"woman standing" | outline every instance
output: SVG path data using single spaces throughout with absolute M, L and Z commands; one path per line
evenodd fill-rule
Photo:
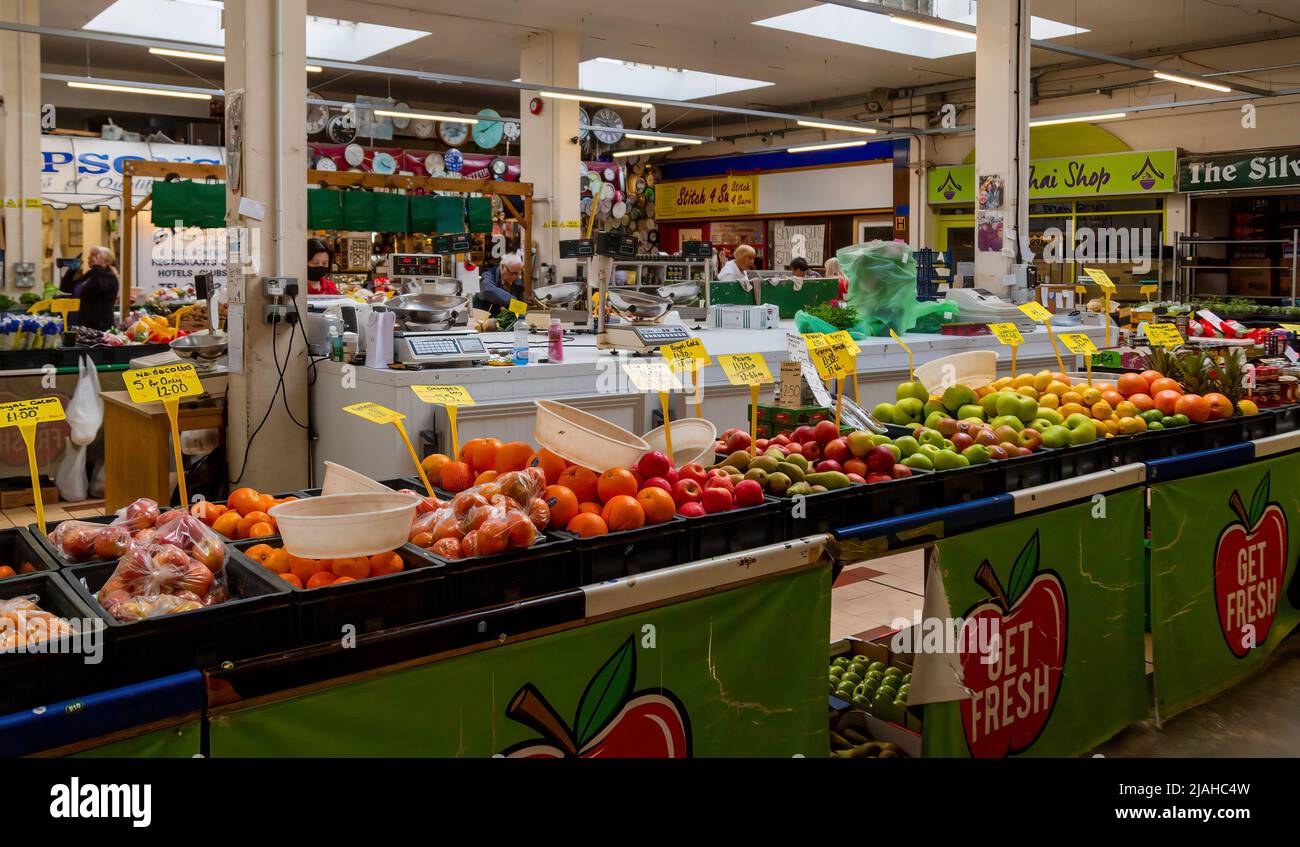
M 61 279 L 60 290 L 63 294 L 80 300 L 79 311 L 68 315 L 69 326 L 81 326 L 101 331 L 112 329 L 114 322 L 114 308 L 120 294 L 120 282 L 114 269 L 115 256 L 107 246 L 95 246 L 89 251 L 88 258 L 90 267 L 85 274 L 77 275 L 78 265 L 68 266 Z
M 331 252 L 324 240 L 317 238 L 311 238 L 308 242 L 308 254 L 307 269 L 308 275 L 307 294 L 312 295 L 339 295 L 338 287 L 328 278 L 331 262 Z

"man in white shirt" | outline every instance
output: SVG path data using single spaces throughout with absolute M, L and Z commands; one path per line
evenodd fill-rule
M 746 278 L 746 272 L 753 267 L 756 255 L 754 248 L 746 244 L 739 245 L 734 254 L 734 258 L 724 266 L 717 277 L 718 281 L 739 281 Z

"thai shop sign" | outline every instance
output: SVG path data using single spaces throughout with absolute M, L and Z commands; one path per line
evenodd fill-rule
M 687 219 L 721 216 L 758 214 L 758 174 L 734 174 L 720 177 L 660 183 L 655 188 L 656 217 L 660 220 Z
M 1187 155 L 1178 160 L 1178 189 L 1185 193 L 1212 191 L 1280 188 L 1300 186 L 1300 148 L 1293 147 L 1209 155 Z
M 1175 191 L 1176 150 L 1168 149 L 1041 159 L 1031 161 L 1029 169 L 1029 195 L 1031 200 L 1039 199 L 1167 193 Z M 929 175 L 928 203 L 932 204 L 975 203 L 975 165 L 938 166 Z

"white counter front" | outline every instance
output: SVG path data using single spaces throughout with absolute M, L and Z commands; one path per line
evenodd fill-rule
M 569 403 L 640 434 L 652 428 L 651 414 L 659 408 L 657 398 L 626 392 L 625 380 L 618 379 L 618 356 L 612 351 L 597 351 L 594 336 L 583 334 L 566 343 L 564 363 L 506 367 L 439 368 L 417 371 L 373 369 L 327 361 L 318 362 L 311 392 L 313 420 L 318 436 L 314 456 L 314 474 L 318 485 L 327 459 L 381 479 L 413 475 L 414 468 L 394 428 L 372 424 L 340 410 L 358 402 L 374 402 L 407 415 L 406 427 L 414 441 L 420 431 L 433 431 L 438 452 L 450 452 L 450 432 L 444 409 L 423 404 L 409 388 L 413 385 L 458 385 L 467 387 L 477 405 L 461 409 L 458 416 L 459 439 L 486 437 L 533 442 L 534 399 L 553 399 Z M 861 339 L 857 366 L 861 402 L 868 410 L 878 402 L 894 400 L 895 385 L 907 378 L 907 354 L 889 337 Z M 697 330 L 710 355 L 762 352 L 774 374 L 787 356 L 787 334 L 796 332 L 791 320 L 777 330 Z M 703 414 L 720 429 L 747 426 L 748 388 L 732 386 L 716 364 L 701 371 L 704 395 Z M 967 350 L 999 350 L 1001 372 L 1009 372 L 1009 354 L 990 336 L 904 335 L 917 365 Z M 1057 365 L 1046 332 L 1040 328 L 1026 336 L 1018 355 L 1018 370 L 1030 372 Z M 511 333 L 483 334 L 488 347 L 510 348 Z M 531 344 L 534 358 L 546 355 L 546 335 L 533 333 Z M 1085 331 L 1100 347 L 1104 328 L 1093 326 L 1070 331 Z M 674 418 L 688 415 L 682 395 L 674 401 Z M 1073 357 L 1062 348 L 1068 370 Z

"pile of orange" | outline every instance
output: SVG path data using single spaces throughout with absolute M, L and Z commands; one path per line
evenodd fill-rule
M 275 519 L 267 513 L 276 504 L 298 499 L 292 496 L 277 498 L 272 495 L 261 493 L 251 488 L 244 487 L 232 491 L 225 506 L 205 501 L 199 501 L 191 506 L 190 513 L 227 538 L 234 540 L 274 536 L 277 530 Z
M 313 589 L 326 586 L 343 584 L 404 571 L 404 562 L 396 550 L 369 556 L 329 559 L 316 559 L 294 556 L 282 548 L 260 543 L 246 549 L 245 554 L 295 587 L 303 589 Z
M 16 576 L 20 574 L 27 574 L 35 572 L 35 567 L 30 563 L 23 563 L 16 571 L 14 567 L 6 565 L 0 566 L 0 579 L 4 579 Z

